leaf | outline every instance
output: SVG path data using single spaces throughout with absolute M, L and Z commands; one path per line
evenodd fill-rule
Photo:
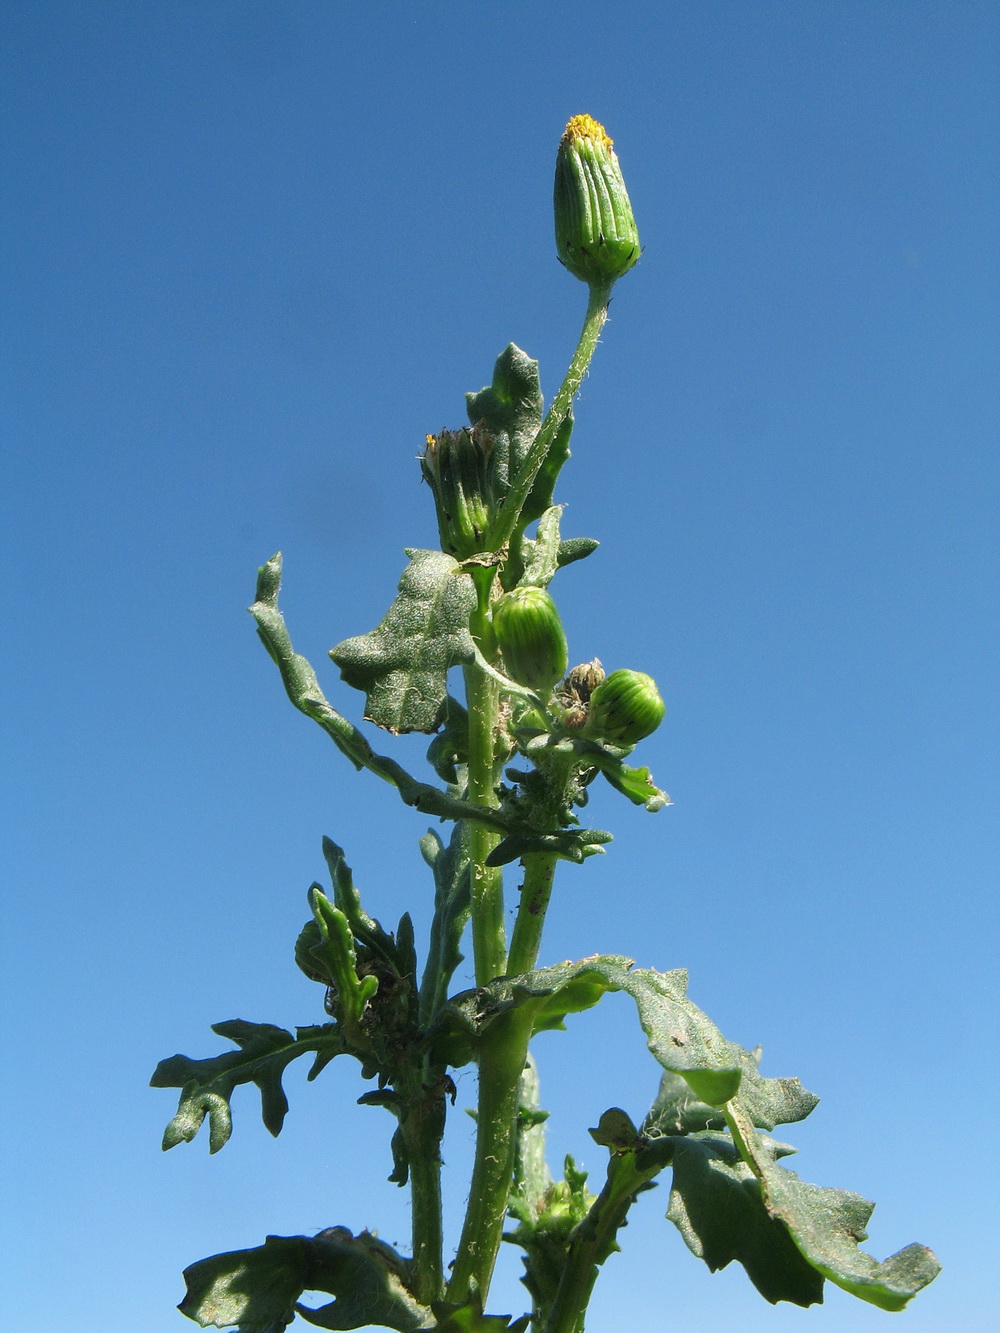
M 446 698 L 443 726 L 430 743 L 427 752 L 427 760 L 441 779 L 454 786 L 464 782 L 458 771 L 458 765 L 467 765 L 469 738 L 468 713 L 460 703 L 449 694 Z
M 430 829 L 419 845 L 425 861 L 432 870 L 435 886 L 434 914 L 431 927 L 428 954 L 420 991 L 420 1020 L 426 1024 L 440 1005 L 455 971 L 464 958 L 460 950 L 462 936 L 471 910 L 471 874 L 466 832 L 461 825 L 456 825 L 446 848 L 436 832 Z
M 410 562 L 400 581 L 397 596 L 379 626 L 370 633 L 345 640 L 329 652 L 346 682 L 367 694 L 365 718 L 395 734 L 417 731 L 428 733 L 436 731 L 444 719 L 447 705 L 447 671 L 454 665 L 471 661 L 476 654 L 468 623 L 478 600 L 472 579 L 451 556 L 439 551 L 407 550 Z
M 333 1330 L 350 1330 L 375 1325 L 409 1333 L 433 1327 L 431 1312 L 414 1300 L 405 1286 L 406 1261 L 391 1248 L 366 1231 L 355 1237 L 345 1228 L 331 1228 L 312 1238 L 268 1236 L 262 1247 L 217 1255 L 194 1264 L 184 1271 L 188 1293 L 178 1309 L 203 1327 L 225 1328 L 238 1324 L 239 1333 L 281 1333 L 297 1313 L 314 1325 Z M 320 1291 L 335 1295 L 337 1300 L 314 1311 L 296 1303 L 304 1291 Z
M 558 565 L 562 567 L 585 558 L 594 552 L 601 545 L 596 539 L 584 538 L 569 538 L 560 542 L 557 558 Z
M 561 469 L 570 456 L 569 442 L 574 422 L 571 409 L 563 419 L 536 476 L 521 512 L 519 526 L 523 526 L 537 518 L 541 518 L 553 503 L 554 488 Z
M 742 1264 L 755 1287 L 771 1304 L 784 1300 L 804 1307 L 822 1302 L 823 1277 L 801 1256 L 783 1223 L 769 1216 L 762 1201 L 759 1185 L 728 1134 L 701 1132 L 674 1140 L 673 1181 L 667 1217 L 679 1230 L 689 1248 L 715 1273 L 735 1260 Z
M 295 707 L 320 725 L 338 747 L 359 769 L 366 768 L 397 788 L 403 802 L 425 814 L 451 819 L 475 819 L 491 827 L 506 830 L 507 824 L 494 809 L 460 799 L 429 784 L 417 781 L 396 762 L 374 752 L 362 733 L 331 706 L 320 689 L 313 668 L 305 658 L 294 652 L 286 626 L 277 605 L 281 568 L 281 553 L 274 555 L 258 572 L 257 600 L 250 609 L 258 624 L 258 633 L 269 654 L 278 666 L 289 698 Z
M 288 1106 L 282 1085 L 282 1074 L 289 1063 L 302 1054 L 316 1052 L 316 1061 L 310 1075 L 311 1079 L 343 1049 L 335 1024 L 297 1029 L 297 1035 L 273 1025 L 234 1020 L 213 1025 L 212 1031 L 235 1042 L 240 1049 L 198 1061 L 179 1054 L 159 1062 L 151 1080 L 151 1087 L 177 1087 L 182 1089 L 178 1110 L 165 1131 L 162 1145 L 164 1152 L 182 1142 L 192 1142 L 208 1115 L 210 1153 L 222 1149 L 232 1133 L 230 1096 L 237 1085 L 253 1082 L 261 1091 L 263 1123 L 273 1136 L 280 1132 Z
M 686 1081 L 678 1075 L 664 1070 L 658 1094 L 643 1123 L 642 1131 L 647 1137 L 673 1136 L 709 1129 L 725 1130 L 726 1126 L 725 1116 L 718 1108 L 710 1106 L 697 1098 Z
M 655 785 L 648 767 L 634 768 L 625 765 L 618 756 L 605 746 L 583 738 L 575 738 L 573 744 L 575 750 L 597 768 L 612 786 L 635 804 L 642 805 L 650 812 L 656 812 L 671 803 L 668 794 Z
M 558 569 L 558 556 L 560 545 L 559 530 L 562 506 L 552 506 L 540 517 L 536 536 L 533 540 L 525 542 L 525 569 L 520 584 L 546 588 Z
M 525 1315 L 511 1323 L 511 1315 L 499 1316 L 484 1315 L 481 1299 L 477 1293 L 466 1303 L 457 1305 L 442 1301 L 432 1303 L 432 1309 L 438 1321 L 430 1333 L 524 1333 L 530 1321 L 530 1316 Z
M 517 475 L 541 424 L 543 407 L 537 363 L 511 342 L 495 361 L 492 384 L 475 393 L 465 394 L 469 420 L 474 425 L 483 422 L 494 442 L 494 467 L 499 499 L 505 494 L 512 479 Z
M 821 1302 L 823 1277 L 877 1307 L 896 1312 L 936 1276 L 940 1266 L 930 1250 L 913 1244 L 881 1263 L 860 1249 L 874 1205 L 852 1192 L 809 1185 L 776 1161 L 793 1150 L 754 1133 L 753 1170 L 742 1157 L 736 1142 L 727 1135 L 707 1131 L 674 1140 L 674 1183 L 667 1217 L 677 1225 L 689 1246 L 714 1271 L 735 1259 L 743 1264 L 755 1285 L 769 1301 L 787 1300 L 803 1306 Z
M 486 864 L 493 866 L 502 866 L 533 852 L 553 853 L 562 858 L 579 864 L 589 856 L 602 853 L 604 845 L 614 839 L 611 834 L 605 830 L 569 828 L 546 834 L 538 833 L 525 826 L 502 839 L 487 858 Z
M 606 956 L 540 969 L 515 977 L 500 978 L 483 987 L 457 995 L 441 1012 L 440 1029 L 452 1064 L 459 1065 L 473 1059 L 479 1037 L 494 1022 L 513 1011 L 523 1011 L 534 1032 L 560 1026 L 565 1015 L 591 1007 L 608 991 L 626 991 L 635 1001 L 651 1052 L 663 1068 L 682 1077 L 700 1100 L 711 1106 L 721 1106 L 737 1096 L 752 1124 L 765 1129 L 806 1117 L 819 1100 L 803 1089 L 797 1079 L 771 1079 L 760 1076 L 755 1055 L 723 1037 L 712 1021 L 686 997 L 687 975 L 683 970 L 664 973 L 634 967 L 629 958 Z

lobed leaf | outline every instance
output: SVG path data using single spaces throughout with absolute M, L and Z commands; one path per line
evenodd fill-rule
M 607 992 L 626 991 L 635 1001 L 650 1050 L 664 1069 L 682 1077 L 698 1098 L 711 1107 L 720 1107 L 737 1097 L 751 1123 L 765 1129 L 806 1117 L 819 1100 L 803 1089 L 797 1079 L 762 1078 L 754 1054 L 725 1039 L 709 1018 L 686 997 L 687 973 L 681 970 L 665 973 L 635 967 L 628 958 L 606 956 L 540 969 L 519 976 L 499 978 L 487 986 L 459 994 L 444 1008 L 440 1020 L 441 1037 L 449 1049 L 450 1062 L 458 1065 L 474 1058 L 477 1041 L 488 1026 L 513 1010 L 526 1010 L 535 1032 L 560 1025 L 567 1014 L 591 1007 Z
M 881 1263 L 860 1248 L 874 1205 L 853 1192 L 813 1186 L 777 1163 L 794 1150 L 748 1130 L 754 1138 L 752 1167 L 731 1136 L 709 1130 L 673 1140 L 673 1184 L 667 1217 L 677 1226 L 690 1249 L 714 1271 L 737 1259 L 757 1288 L 771 1304 L 783 1300 L 804 1306 L 822 1302 L 823 1278 L 881 1309 L 897 1311 L 936 1276 L 940 1266 L 930 1249 L 912 1244 Z
M 347 1229 L 336 1227 L 312 1237 L 267 1237 L 264 1246 L 216 1255 L 189 1266 L 184 1272 L 188 1292 L 178 1309 L 203 1327 L 224 1328 L 237 1325 L 240 1333 L 281 1333 L 298 1313 L 310 1323 L 330 1330 L 351 1330 L 375 1325 L 409 1333 L 431 1329 L 435 1323 L 430 1311 L 411 1296 L 405 1284 L 408 1263 L 393 1249 L 366 1231 L 355 1237 Z M 318 1291 L 335 1295 L 335 1301 L 314 1310 L 297 1303 L 304 1291 Z
M 213 1025 L 212 1031 L 233 1041 L 240 1049 L 198 1061 L 179 1054 L 159 1062 L 149 1085 L 160 1088 L 177 1087 L 182 1089 L 177 1112 L 165 1130 L 162 1145 L 164 1152 L 182 1142 L 192 1141 L 208 1116 L 210 1153 L 218 1152 L 228 1140 L 232 1131 L 230 1099 L 236 1086 L 253 1082 L 261 1092 L 263 1122 L 272 1135 L 279 1134 L 289 1106 L 282 1085 L 282 1075 L 289 1062 L 308 1052 L 317 1056 L 309 1077 L 314 1078 L 342 1049 L 340 1036 L 334 1023 L 297 1029 L 297 1035 L 273 1025 L 234 1020 Z
M 472 579 L 451 556 L 439 551 L 407 550 L 410 562 L 400 581 L 397 596 L 377 628 L 370 633 L 345 640 L 329 652 L 346 682 L 367 694 L 365 718 L 395 734 L 415 731 L 429 733 L 436 731 L 444 719 L 447 706 L 447 671 L 454 665 L 471 661 L 476 654 L 468 623 L 478 600 Z

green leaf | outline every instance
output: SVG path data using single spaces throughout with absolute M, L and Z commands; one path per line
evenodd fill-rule
M 262 1247 L 217 1255 L 194 1264 L 184 1271 L 188 1292 L 179 1310 L 203 1327 L 226 1328 L 237 1324 L 240 1333 L 281 1333 L 297 1313 L 316 1326 L 334 1330 L 351 1330 L 375 1325 L 409 1333 L 430 1329 L 434 1323 L 431 1312 L 414 1300 L 404 1284 L 408 1263 L 391 1248 L 366 1231 L 355 1237 L 345 1228 L 331 1228 L 312 1238 L 269 1236 Z M 304 1291 L 319 1291 L 335 1295 L 337 1300 L 315 1311 L 297 1304 Z
M 571 409 L 563 419 L 540 467 L 522 510 L 519 526 L 523 526 L 537 518 L 541 518 L 553 503 L 554 489 L 560 470 L 570 456 L 569 442 L 574 422 Z
M 425 861 L 432 870 L 435 886 L 435 903 L 426 964 L 420 990 L 420 1020 L 426 1024 L 442 1002 L 455 971 L 464 958 L 460 950 L 462 936 L 471 910 L 471 874 L 466 832 L 461 825 L 456 825 L 447 848 L 434 830 L 430 830 L 420 842 L 420 849 Z
M 706 1131 L 674 1140 L 674 1182 L 667 1216 L 679 1228 L 688 1246 L 715 1271 L 737 1258 L 763 1296 L 773 1303 L 784 1300 L 803 1306 L 821 1302 L 824 1277 L 878 1308 L 897 1311 L 938 1274 L 939 1266 L 931 1250 L 913 1244 L 881 1263 L 860 1249 L 874 1205 L 852 1192 L 809 1185 L 776 1161 L 794 1150 L 753 1133 L 753 1169 L 747 1164 L 731 1136 Z
M 819 1099 L 804 1090 L 798 1080 L 762 1078 L 754 1054 L 725 1039 L 709 1018 L 686 997 L 687 975 L 683 970 L 664 973 L 634 967 L 630 959 L 608 956 L 536 970 L 516 977 L 505 977 L 453 998 L 441 1013 L 440 1026 L 450 1062 L 457 1065 L 473 1059 L 478 1038 L 493 1022 L 514 1011 L 524 1011 L 535 1031 L 560 1026 L 565 1015 L 591 1007 L 608 991 L 626 991 L 635 1001 L 651 1052 L 663 1068 L 682 1077 L 699 1099 L 711 1106 L 721 1106 L 737 1096 L 749 1119 L 761 1129 L 802 1119 L 813 1109 Z
M 467 393 L 466 398 L 468 417 L 473 425 L 483 422 L 494 442 L 494 470 L 501 494 L 506 492 L 512 479 L 517 475 L 541 424 L 543 407 L 537 363 L 512 342 L 498 357 L 494 367 L 492 384 L 475 393 Z
M 478 600 L 472 579 L 451 556 L 439 551 L 407 550 L 410 562 L 400 581 L 397 596 L 379 626 L 370 633 L 345 640 L 329 652 L 348 685 L 367 693 L 366 719 L 396 734 L 415 731 L 428 733 L 436 731 L 446 715 L 447 673 L 452 666 L 474 660 L 475 650 L 468 623 Z
M 562 506 L 553 506 L 544 512 L 539 521 L 536 538 L 525 542 L 524 571 L 520 584 L 546 588 L 558 569 L 558 556 L 560 545 L 559 530 Z
M 489 856 L 486 865 L 502 866 L 533 852 L 551 853 L 575 863 L 580 863 L 589 856 L 602 853 L 604 845 L 612 840 L 612 835 L 607 831 L 595 829 L 566 828 L 553 833 L 539 834 L 525 826 L 503 838 Z
M 643 1123 L 642 1133 L 649 1137 L 673 1136 L 709 1129 L 726 1130 L 726 1120 L 722 1111 L 703 1102 L 695 1096 L 689 1084 L 678 1075 L 664 1070 L 658 1094 Z
M 375 753 L 361 732 L 331 706 L 320 689 L 313 668 L 305 658 L 294 652 L 286 626 L 276 603 L 280 585 L 281 557 L 279 552 L 258 571 L 257 600 L 250 609 L 258 624 L 258 633 L 269 654 L 278 666 L 289 698 L 295 707 L 320 725 L 338 747 L 359 769 L 366 768 L 395 787 L 404 803 L 426 814 L 455 820 L 474 819 L 505 831 L 508 826 L 495 809 L 460 799 L 429 784 L 418 781 L 393 760 Z
M 558 565 L 562 567 L 585 558 L 594 552 L 601 545 L 596 539 L 584 538 L 569 538 L 560 542 L 557 558 Z
M 481 1299 L 477 1293 L 466 1303 L 457 1305 L 442 1301 L 432 1303 L 432 1308 L 437 1320 L 431 1333 L 525 1333 L 531 1318 L 525 1315 L 512 1322 L 510 1315 L 500 1316 L 484 1315 Z
M 803 1258 L 782 1222 L 768 1215 L 762 1201 L 760 1187 L 728 1134 L 700 1132 L 674 1140 L 673 1179 L 667 1218 L 677 1226 L 689 1248 L 715 1273 L 735 1260 L 741 1263 L 758 1291 L 772 1304 L 782 1300 L 805 1307 L 822 1301 L 823 1277 Z
M 469 741 L 468 713 L 461 703 L 448 694 L 446 698 L 443 726 L 431 742 L 427 751 L 427 760 L 441 779 L 455 787 L 465 782 L 458 772 L 458 766 L 467 764 Z
M 289 1062 L 306 1053 L 316 1053 L 316 1061 L 310 1075 L 311 1079 L 343 1049 L 335 1024 L 297 1029 L 297 1035 L 274 1025 L 235 1020 L 213 1025 L 212 1031 L 235 1042 L 240 1049 L 198 1061 L 179 1054 L 159 1062 L 150 1082 L 154 1088 L 182 1088 L 178 1110 L 165 1131 L 162 1146 L 165 1151 L 182 1142 L 192 1142 L 208 1115 L 210 1152 L 215 1153 L 223 1147 L 232 1133 L 230 1099 L 236 1086 L 253 1082 L 261 1092 L 263 1122 L 272 1135 L 278 1135 L 289 1106 L 282 1086 L 282 1075 Z
M 574 738 L 573 744 L 576 751 L 601 772 L 610 784 L 634 803 L 645 807 L 647 811 L 656 812 L 671 803 L 668 794 L 655 785 L 648 767 L 634 768 L 625 765 L 619 756 L 607 747 L 585 738 Z

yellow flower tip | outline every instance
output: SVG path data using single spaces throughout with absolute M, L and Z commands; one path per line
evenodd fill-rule
M 572 117 L 567 124 L 563 136 L 563 143 L 576 141 L 582 139 L 592 139 L 599 143 L 609 151 L 613 149 L 613 142 L 603 126 L 588 114 L 581 114 Z

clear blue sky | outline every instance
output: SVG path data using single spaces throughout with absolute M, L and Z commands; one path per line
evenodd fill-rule
M 403 565 L 402 547 L 436 545 L 432 508 L 414 461 L 426 432 L 462 423 L 464 391 L 480 388 L 509 339 L 538 358 L 551 395 L 574 344 L 586 293 L 555 261 L 549 208 L 554 148 L 568 115 L 589 111 L 615 136 L 646 249 L 625 280 L 578 408 L 563 530 L 604 544 L 556 583 L 574 657 L 651 671 L 668 701 L 668 721 L 642 752 L 676 804 L 656 817 L 600 795 L 593 820 L 618 832 L 608 856 L 561 872 L 546 961 L 612 950 L 691 972 L 691 994 L 734 1040 L 765 1046 L 765 1073 L 796 1074 L 824 1099 L 810 1121 L 789 1130 L 803 1177 L 878 1200 L 869 1248 L 881 1258 L 914 1239 L 936 1248 L 946 1272 L 900 1319 L 911 1333 L 996 1328 L 988 1275 L 996 1256 L 997 389 L 997 12 L 978 0 L 567 4 L 189 0 L 5 2 L 3 23 L 4 619 L 4 1322 L 19 1333 L 180 1333 L 181 1267 L 203 1255 L 338 1223 L 406 1242 L 404 1196 L 386 1181 L 388 1117 L 353 1103 L 366 1086 L 339 1062 L 312 1086 L 293 1068 L 286 1132 L 272 1142 L 247 1091 L 235 1096 L 235 1137 L 215 1159 L 203 1139 L 161 1156 L 158 1140 L 175 1098 L 145 1085 L 158 1058 L 223 1049 L 207 1025 L 234 1017 L 291 1025 L 322 1021 L 318 992 L 290 962 L 325 833 L 344 844 L 373 912 L 391 923 L 408 906 L 425 929 L 430 889 L 415 844 L 427 827 L 374 778 L 358 775 L 287 701 L 246 615 L 257 565 L 280 547 L 286 555 L 285 615 L 335 704 L 361 715 L 325 650 L 380 619 Z M 664 1219 L 663 1189 L 644 1197 L 600 1283 L 588 1333 L 682 1333 L 712 1327 L 867 1333 L 891 1319 L 831 1288 L 822 1309 L 769 1308 L 735 1266 L 711 1278 Z M 611 1002 L 537 1044 L 556 1160 L 567 1150 L 603 1174 L 586 1129 L 612 1103 L 642 1114 L 657 1078 L 627 1003 Z M 472 1125 L 457 1114 L 447 1146 L 455 1224 Z M 491 1308 L 524 1309 L 511 1251 Z M 422 744 L 407 738 L 396 753 L 416 765 Z

